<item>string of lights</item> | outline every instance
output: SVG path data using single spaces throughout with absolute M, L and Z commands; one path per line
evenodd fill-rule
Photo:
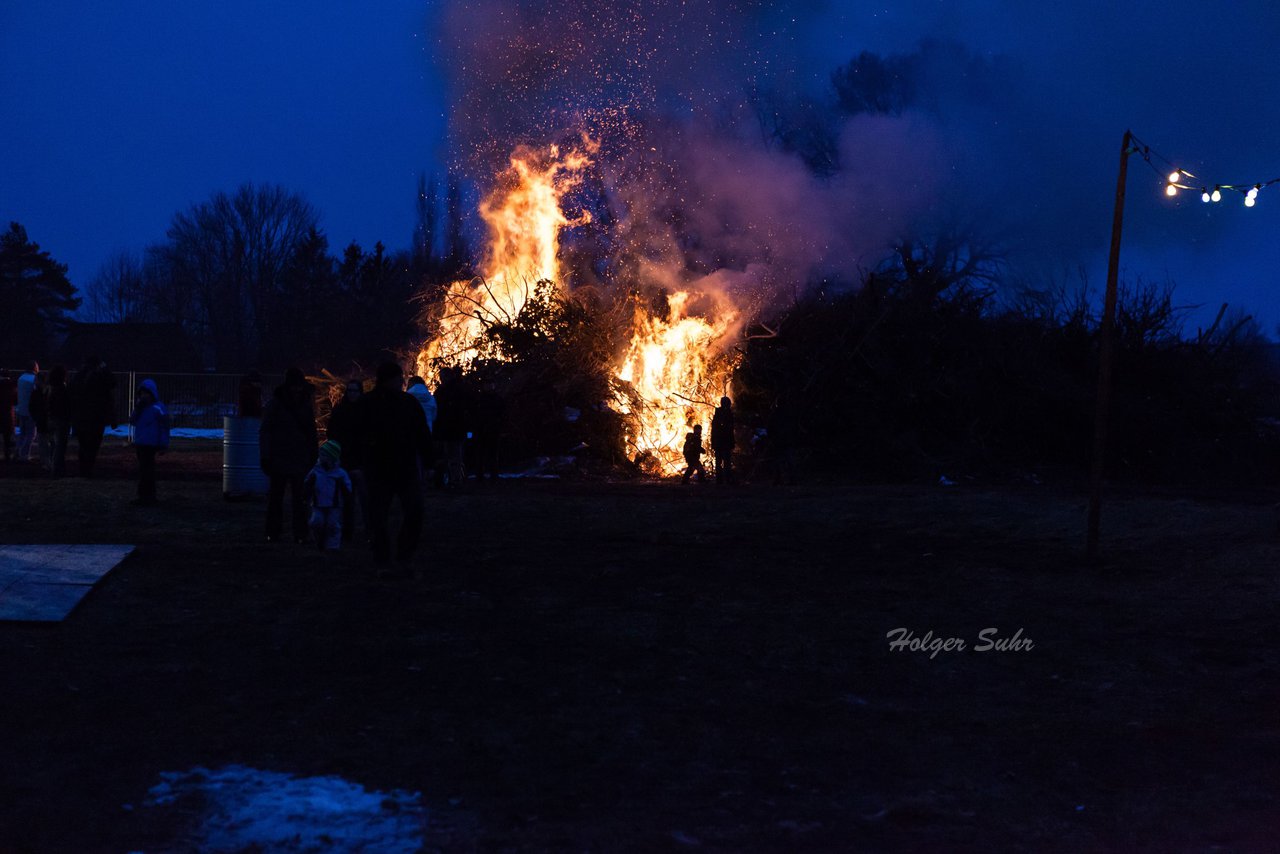
M 1253 207 L 1261 190 L 1275 184 L 1280 184 L 1280 176 L 1264 181 L 1233 183 L 1195 183 L 1202 181 L 1196 175 L 1180 167 L 1130 134 L 1134 147 L 1132 151 L 1140 155 L 1143 159 L 1166 183 L 1165 192 L 1167 196 L 1174 197 L 1180 190 L 1191 191 L 1200 191 L 1202 203 L 1216 203 L 1221 201 L 1224 192 L 1239 192 L 1243 198 L 1245 207 Z M 1155 164 L 1153 157 L 1165 163 L 1164 168 Z

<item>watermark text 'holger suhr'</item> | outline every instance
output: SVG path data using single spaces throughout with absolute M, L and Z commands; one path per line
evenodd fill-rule
M 904 627 L 899 627 L 887 632 L 886 636 L 889 640 L 890 651 L 928 652 L 931 659 L 936 657 L 940 652 L 954 652 L 963 651 L 970 648 L 964 638 L 935 636 L 931 629 L 922 636 L 917 636 L 910 630 Z M 975 652 L 1020 652 L 1033 650 L 1034 646 L 1033 640 L 1023 635 L 1023 629 L 1019 628 L 1012 636 L 1000 637 L 998 628 L 988 627 L 978 632 L 978 639 L 971 649 Z

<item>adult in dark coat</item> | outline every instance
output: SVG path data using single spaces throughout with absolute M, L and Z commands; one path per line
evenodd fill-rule
M 472 399 L 459 368 L 443 368 L 441 372 L 441 380 L 435 394 L 437 411 L 433 434 L 440 445 L 440 458 L 438 470 L 438 480 L 449 487 L 460 487 L 465 479 L 463 447 L 471 426 L 472 412 Z
M 404 374 L 398 363 L 387 362 L 378 367 L 376 387 L 357 402 L 358 446 L 369 493 L 368 521 L 372 536 L 376 563 L 381 577 L 401 577 L 408 574 L 409 565 L 421 536 L 423 516 L 422 471 L 431 459 L 432 435 L 421 406 L 413 396 L 404 391 Z M 399 500 L 403 522 L 397 538 L 395 557 L 398 567 L 392 571 L 389 519 L 392 500 Z
M 364 535 L 369 536 L 367 481 L 364 474 L 359 437 L 359 402 L 363 395 L 363 383 L 357 379 L 346 383 L 343 397 L 331 411 L 326 426 L 327 438 L 339 442 L 343 450 L 341 462 L 352 482 L 355 500 L 344 503 L 342 526 L 344 540 L 351 540 L 355 531 L 354 523 L 358 504 Z
M 71 382 L 72 426 L 77 439 L 79 472 L 81 477 L 91 478 L 103 439 L 103 433 L 108 424 L 114 429 L 118 425 L 114 400 L 116 385 L 115 377 L 107 368 L 106 363 L 95 356 L 89 356 Z
M 15 407 L 17 399 L 16 386 L 9 374 L 4 371 L 0 370 L 0 439 L 3 443 L 4 453 L 4 459 L 6 463 L 11 461 L 13 452 L 15 416 Z
M 269 486 L 266 531 L 268 540 L 275 541 L 282 535 L 284 494 L 287 488 L 291 493 L 292 534 L 296 542 L 305 542 L 308 535 L 308 515 L 304 494 L 304 478 L 315 462 L 318 445 L 314 411 L 314 389 L 298 368 L 289 368 L 282 385 L 276 388 L 272 398 L 265 407 L 259 437 L 261 467 L 270 479 Z
M 733 482 L 733 452 L 735 447 L 734 426 L 734 419 L 730 397 L 724 396 L 714 414 L 711 422 L 710 441 L 715 460 L 717 486 Z
M 497 481 L 499 476 L 498 466 L 500 441 L 505 426 L 506 414 L 506 406 L 504 398 L 500 395 L 494 382 L 488 380 L 474 399 L 474 428 L 476 476 L 478 482 L 483 481 L 487 475 L 491 481 Z
M 67 369 L 62 365 L 55 365 L 50 372 L 49 381 L 46 391 L 47 399 L 47 414 L 49 446 L 50 450 L 47 464 L 55 477 L 60 477 L 64 474 L 66 451 L 71 427 L 72 409 L 70 393 L 67 383 Z M 42 437 L 42 450 L 45 443 Z

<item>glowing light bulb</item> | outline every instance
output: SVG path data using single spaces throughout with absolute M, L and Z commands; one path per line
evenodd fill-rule
M 1248 191 L 1247 196 L 1248 199 L 1255 199 L 1258 194 L 1260 188 L 1257 185 Z
M 1210 197 L 1212 202 L 1220 202 L 1221 198 L 1221 194 L 1219 189 L 1215 188 Z
M 1246 207 L 1251 207 L 1255 206 L 1256 202 L 1255 196 L 1247 196 L 1244 203 Z
M 1176 183 L 1180 180 L 1181 176 L 1181 171 L 1175 171 L 1170 174 L 1168 180 L 1170 184 Z
M 1176 186 L 1171 183 L 1166 188 L 1166 195 L 1170 197 L 1176 196 L 1177 192 Z
M 1209 191 L 1204 191 L 1201 196 L 1202 202 L 1207 203 L 1211 202 L 1211 197 Z

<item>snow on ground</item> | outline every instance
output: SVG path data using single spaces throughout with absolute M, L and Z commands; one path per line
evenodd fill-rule
M 170 433 L 171 438 L 224 439 L 224 428 L 171 428 Z M 113 437 L 130 438 L 130 429 L 127 425 L 114 428 L 106 428 L 104 435 Z
M 338 777 L 298 777 L 231 764 L 213 771 L 200 766 L 185 772 L 162 772 L 161 781 L 149 791 L 144 806 L 157 807 L 178 803 L 201 804 L 201 819 L 181 843 L 201 852 L 246 851 L 275 852 L 361 852 L 365 854 L 396 854 L 420 850 L 427 818 L 418 793 L 396 790 L 389 792 L 371 791 Z

